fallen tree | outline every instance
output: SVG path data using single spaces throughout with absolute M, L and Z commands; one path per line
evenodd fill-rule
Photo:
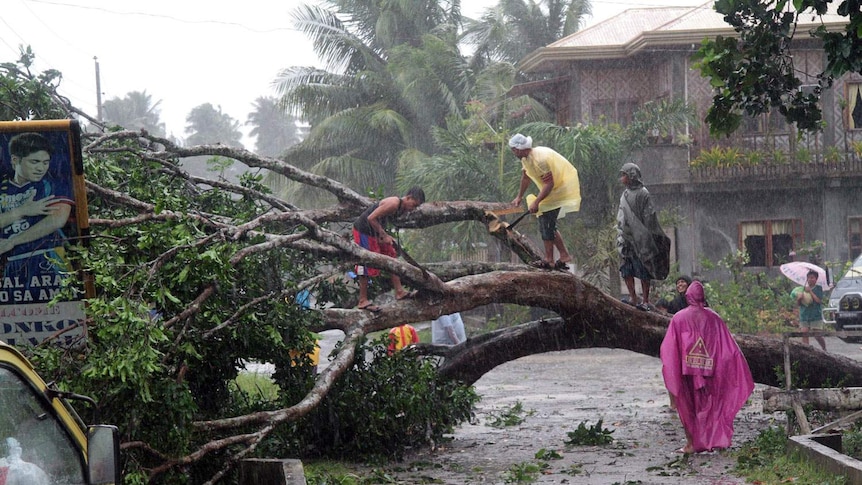
M 792 409 L 794 401 L 798 402 L 802 405 L 821 410 L 862 410 L 862 388 L 856 387 L 842 387 L 840 388 L 820 388 L 796 389 L 785 391 L 774 389 L 769 389 L 764 392 L 764 399 L 763 408 L 765 412 L 782 411 Z
M 504 362 L 535 353 L 593 347 L 611 347 L 656 356 L 668 322 L 667 317 L 634 309 L 572 274 L 537 270 L 527 265 L 479 262 L 422 264 L 423 268 L 361 249 L 336 228 L 347 226 L 373 201 L 338 182 L 244 150 L 220 146 L 183 147 L 145 133 L 122 131 L 89 137 L 85 150 L 91 175 L 87 186 L 93 208 L 93 244 L 78 261 L 98 274 L 111 301 L 91 301 L 90 354 L 113 352 L 98 345 L 109 341 L 121 322 L 126 340 L 151 339 L 153 343 L 131 349 L 127 354 L 103 365 L 119 373 L 126 360 L 146 357 L 169 378 L 152 383 L 136 374 L 128 378 L 145 390 L 117 384 L 117 376 L 103 370 L 70 365 L 65 371 L 69 380 L 77 373 L 96 375 L 111 390 L 99 404 L 109 409 L 131 396 L 146 396 L 153 388 L 166 387 L 161 393 L 181 396 L 187 387 L 205 396 L 196 403 L 211 418 L 201 419 L 179 398 L 175 409 L 159 411 L 182 432 L 206 438 L 189 453 L 160 448 L 160 443 L 135 440 L 135 428 L 142 426 L 140 416 L 127 416 L 123 449 L 144 451 L 158 465 L 147 468 L 150 479 L 218 453 L 225 465 L 213 474 L 209 483 L 218 481 L 241 459 L 248 456 L 280 425 L 299 419 L 316 407 L 355 361 L 357 344 L 372 332 L 494 303 L 541 307 L 554 311 L 559 317 L 523 324 L 477 336 L 456 347 L 421 346 L 416 352 L 443 356 L 439 374 L 469 384 Z M 233 375 L 230 370 L 239 359 L 284 359 L 260 350 L 275 331 L 265 325 L 278 320 L 290 321 L 288 328 L 298 332 L 340 329 L 345 333 L 344 344 L 302 399 L 288 407 L 236 415 L 218 408 L 218 398 Z M 380 313 L 340 307 L 305 313 L 290 303 L 297 290 L 311 287 L 357 263 L 365 264 L 397 274 L 419 292 L 417 298 L 384 304 Z M 196 156 L 224 157 L 281 174 L 292 181 L 327 192 L 336 202 L 327 208 L 302 209 L 269 193 L 252 179 L 242 185 L 192 176 L 181 167 L 182 159 Z M 398 228 L 419 229 L 450 222 L 469 221 L 493 227 L 490 235 L 525 261 L 538 259 L 538 251 L 524 235 L 504 228 L 490 211 L 508 206 L 500 203 L 460 201 L 428 203 L 395 221 Z M 862 367 L 857 362 L 800 345 L 792 345 L 793 359 L 800 363 L 796 376 L 814 387 L 830 381 L 862 386 Z M 737 336 L 757 382 L 779 385 L 774 367 L 783 361 L 782 340 L 762 336 Z M 154 302 L 162 317 L 158 322 L 145 321 L 134 314 L 147 311 Z

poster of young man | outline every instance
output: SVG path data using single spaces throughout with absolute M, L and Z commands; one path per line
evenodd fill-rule
M 71 345 L 85 336 L 83 299 L 94 294 L 92 282 L 73 268 L 66 257 L 67 245 L 80 243 L 88 233 L 87 201 L 83 178 L 80 127 L 75 120 L 51 120 L 53 121 L 0 122 L 0 267 L 4 271 L 0 280 L 0 339 L 11 345 L 35 345 L 50 338 L 61 344 Z

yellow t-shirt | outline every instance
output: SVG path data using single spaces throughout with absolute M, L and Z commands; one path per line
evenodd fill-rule
M 311 362 L 311 366 L 315 366 L 315 367 L 319 365 L 320 351 L 320 346 L 316 343 L 313 351 L 308 353 L 307 355 Z M 301 354 L 296 350 L 290 350 L 289 355 L 291 359 L 291 367 L 295 366 L 298 364 L 304 365 L 304 363 Z
M 562 218 L 569 212 L 579 211 L 581 199 L 579 179 L 577 169 L 567 160 L 552 148 L 538 146 L 531 149 L 529 156 L 521 159 L 522 166 L 527 176 L 540 188 L 544 185 L 541 177 L 548 172 L 553 174 L 554 186 L 550 193 L 539 205 L 539 214 L 559 208 L 560 210 L 558 218 Z
M 408 324 L 403 325 L 390 329 L 389 333 L 390 343 L 388 349 L 390 352 L 400 350 L 403 348 L 415 343 L 419 343 L 419 337 L 414 327 Z

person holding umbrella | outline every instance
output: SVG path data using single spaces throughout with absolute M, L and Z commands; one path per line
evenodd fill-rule
M 823 326 L 821 310 L 821 306 L 823 295 L 823 289 L 818 282 L 819 274 L 816 270 L 811 270 L 807 273 L 805 285 L 794 288 L 791 293 L 798 307 L 800 327 L 802 332 L 807 333 L 812 328 L 819 329 Z M 825 352 L 826 348 L 825 339 L 821 336 L 815 336 L 815 339 Z M 805 335 L 802 339 L 803 344 L 809 345 L 809 338 Z

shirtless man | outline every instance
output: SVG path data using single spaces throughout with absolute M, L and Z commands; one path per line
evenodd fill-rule
M 402 197 L 393 196 L 385 198 L 369 207 L 355 220 L 353 230 L 354 241 L 362 247 L 370 251 L 396 258 L 397 254 L 394 244 L 395 240 L 386 230 L 392 219 L 403 213 L 413 211 L 425 201 L 424 191 L 418 187 L 413 187 Z M 379 269 L 356 265 L 356 271 L 359 288 L 359 300 L 356 308 L 373 312 L 381 311 L 379 307 L 371 302 L 368 297 L 368 278 L 379 275 Z M 395 291 L 395 297 L 399 300 L 415 296 L 415 291 L 408 292 L 403 287 L 398 275 L 392 273 L 391 278 L 392 285 Z

